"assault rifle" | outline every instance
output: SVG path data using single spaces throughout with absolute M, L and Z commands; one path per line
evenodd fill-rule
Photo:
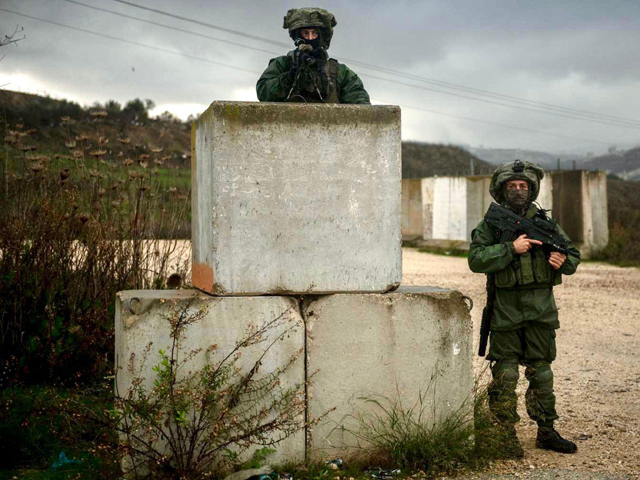
M 569 242 L 560 234 L 557 223 L 546 215 L 542 209 L 531 218 L 525 218 L 493 202 L 483 220 L 501 232 L 501 243 L 525 233 L 528 238 L 542 242 L 542 248 L 549 252 L 556 251 L 568 256 Z M 482 313 L 479 348 L 478 355 L 484 357 L 490 330 L 491 318 L 494 306 L 496 291 L 495 283 L 493 274 L 487 274 L 487 301 Z
M 569 243 L 559 232 L 557 224 L 553 219 L 546 216 L 544 210 L 540 210 L 536 215 L 531 218 L 525 218 L 506 208 L 492 202 L 485 216 L 484 221 L 497 229 L 502 233 L 509 232 L 516 236 L 526 234 L 529 239 L 537 240 L 542 242 L 542 247 L 547 251 L 556 251 L 568 256 Z

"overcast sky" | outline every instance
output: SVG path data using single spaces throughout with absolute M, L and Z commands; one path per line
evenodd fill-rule
M 403 139 L 497 148 L 519 148 L 552 152 L 602 153 L 610 146 L 627 149 L 640 144 L 640 0 L 485 0 L 395 1 L 317 1 L 316 5 L 334 12 L 338 22 L 329 53 L 360 75 L 374 103 L 388 103 L 402 105 Z M 281 19 L 289 8 L 308 5 L 282 1 L 128 0 L 133 3 L 247 34 L 242 36 L 126 5 L 114 0 L 77 0 L 85 4 L 249 47 L 245 48 L 99 11 L 62 0 L 0 0 L 0 8 L 113 37 L 105 38 L 0 10 L 0 35 L 11 34 L 17 25 L 24 28 L 25 40 L 0 48 L 0 84 L 3 88 L 69 99 L 87 105 L 112 99 L 122 103 L 134 98 L 152 99 L 157 105 L 156 114 L 167 110 L 182 118 L 202 112 L 214 100 L 256 100 L 255 82 L 271 58 L 288 50 L 268 42 L 291 43 Z M 352 60 L 411 75 L 412 79 L 354 64 Z

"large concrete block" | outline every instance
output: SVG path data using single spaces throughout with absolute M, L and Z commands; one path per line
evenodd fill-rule
M 251 330 L 275 319 L 279 319 L 263 337 L 259 344 L 242 347 L 242 355 L 236 364 L 245 372 L 249 371 L 260 357 L 266 351 L 257 375 L 272 373 L 287 364 L 294 355 L 302 356 L 280 378 L 282 388 L 304 388 L 305 374 L 303 351 L 305 343 L 305 333 L 297 299 L 290 297 L 265 296 L 259 297 L 211 297 L 196 291 L 181 290 L 173 291 L 155 291 L 142 290 L 120 292 L 116 299 L 115 341 L 116 387 L 120 395 L 124 395 L 131 385 L 134 375 L 143 379 L 146 390 L 151 391 L 156 374 L 151 368 L 159 363 L 158 350 L 170 351 L 171 342 L 169 318 L 172 312 L 206 312 L 201 320 L 186 327 L 180 354 L 182 358 L 190 352 L 200 350 L 189 363 L 188 367 L 194 371 L 207 365 L 207 358 L 203 352 L 212 345 L 218 345 L 211 361 L 218 361 L 225 357 Z M 305 454 L 305 432 L 300 432 L 284 440 L 276 447 L 277 453 L 269 459 L 274 462 L 303 461 Z M 267 350 L 267 346 L 286 331 L 286 335 Z M 149 357 L 143 362 L 147 348 Z
M 575 171 L 562 171 L 553 173 L 553 208 L 552 215 L 568 234 L 575 244 L 580 247 L 583 258 L 588 258 L 593 252 L 606 246 L 609 241 L 606 172 Z
M 317 372 L 311 380 L 308 409 L 310 420 L 336 408 L 308 434 L 308 452 L 312 459 L 323 459 L 347 452 L 356 442 L 351 432 L 358 431 L 357 412 L 375 410 L 375 405 L 362 401 L 361 397 L 374 397 L 380 395 L 393 399 L 400 398 L 405 408 L 413 407 L 421 393 L 425 396 L 424 421 L 438 423 L 461 408 L 472 409 L 472 326 L 471 319 L 459 292 L 427 287 L 400 287 L 397 291 L 385 294 L 351 295 L 337 294 L 308 300 L 305 309 L 307 332 L 307 372 Z
M 401 280 L 401 229 L 400 108 L 390 106 L 367 106 L 214 102 L 194 124 L 192 136 L 192 169 L 193 285 L 213 294 L 243 295 L 271 293 L 380 292 L 395 288 Z
M 423 234 L 423 215 L 421 183 L 422 179 L 402 179 L 402 234 L 404 239 L 422 238 Z

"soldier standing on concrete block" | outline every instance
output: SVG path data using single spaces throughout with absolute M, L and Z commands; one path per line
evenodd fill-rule
M 525 397 L 528 416 L 538 423 L 536 447 L 572 454 L 578 450 L 574 442 L 564 439 L 553 427 L 557 417 L 551 365 L 556 356 L 556 331 L 559 327 L 558 313 L 552 288 L 562 282 L 562 276 L 575 273 L 580 262 L 580 253 L 571 243 L 565 232 L 552 220 L 547 218 L 544 211 L 533 204 L 538 195 L 544 171 L 534 164 L 517 160 L 497 168 L 491 179 L 490 193 L 499 204 L 518 215 L 514 216 L 516 225 L 519 217 L 541 221 L 549 221 L 557 234 L 564 242 L 566 255 L 542 246 L 542 242 L 517 232 L 499 229 L 489 222 L 489 215 L 473 230 L 468 262 L 472 272 L 487 274 L 488 306 L 494 307 L 487 310 L 487 323 L 490 327 L 490 346 L 487 358 L 491 363 L 492 381 L 489 387 L 489 400 L 492 413 L 505 433 L 505 455 L 521 458 L 524 454 L 516 434 L 515 425 L 518 421 L 516 388 L 519 377 L 519 365 L 525 366 L 525 375 L 530 384 Z
M 257 93 L 259 101 L 268 102 L 339 103 L 352 104 L 370 104 L 370 99 L 359 77 L 346 66 L 329 57 L 327 52 L 333 35 L 333 28 L 337 23 L 333 14 L 321 8 L 289 9 L 284 19 L 283 28 L 287 29 L 297 48 L 286 55 L 270 60 L 269 65 L 257 82 Z

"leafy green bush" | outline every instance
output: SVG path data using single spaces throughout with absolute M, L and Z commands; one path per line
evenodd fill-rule
M 112 414 L 121 435 L 121 443 L 132 472 L 149 472 L 155 477 L 199 479 L 216 472 L 229 471 L 245 462 L 242 454 L 257 445 L 261 447 L 253 455 L 252 460 L 259 464 L 275 445 L 304 427 L 305 397 L 304 383 L 285 388 L 280 379 L 302 355 L 302 348 L 276 370 L 265 372 L 259 369 L 266 354 L 301 325 L 290 314 L 290 309 L 271 319 L 249 328 L 230 350 L 219 355 L 217 344 L 208 348 L 185 351 L 182 341 L 189 326 L 201 321 L 207 313 L 205 304 L 194 300 L 188 305 L 172 302 L 167 320 L 171 329 L 171 346 L 167 351 L 159 350 L 159 361 L 151 369 L 156 373 L 151 390 L 143 374 L 151 346 L 136 368 L 131 364 L 127 367 L 133 379 L 126 391 L 117 393 Z M 239 362 L 243 350 L 259 348 L 261 353 L 248 369 L 241 368 Z M 201 360 L 205 360 L 203 368 L 194 367 Z

